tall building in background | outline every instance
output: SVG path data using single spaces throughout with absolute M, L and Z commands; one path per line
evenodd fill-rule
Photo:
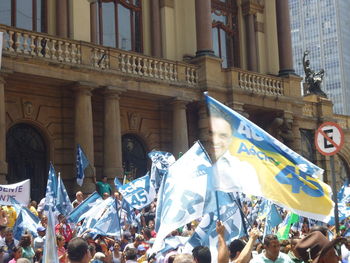
M 350 39 L 350 18 L 348 11 L 350 8 L 350 1 L 346 0 L 289 0 L 294 64 L 296 72 L 299 76 L 304 76 L 302 61 L 303 54 L 306 49 L 310 51 L 308 58 L 311 63 L 311 68 L 316 71 L 320 70 L 321 68 L 325 69 L 325 75 L 323 83 L 323 89 L 334 104 L 334 113 L 350 115 L 350 51 L 349 47 Z

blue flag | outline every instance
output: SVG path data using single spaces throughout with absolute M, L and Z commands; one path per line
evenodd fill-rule
M 156 151 L 152 151 L 148 153 L 148 156 L 152 161 L 151 171 L 150 175 L 151 181 L 154 185 L 156 189 L 157 192 L 159 188 L 163 177 L 167 171 L 170 165 L 171 165 L 175 162 L 175 158 L 172 154 L 168 152 Z
M 77 148 L 76 164 L 77 174 L 77 184 L 80 186 L 82 186 L 85 175 L 85 170 L 90 164 L 87 158 L 80 145 L 78 143 Z
M 100 235 L 107 236 L 112 236 L 120 238 L 121 230 L 121 229 L 118 212 L 118 207 L 117 200 L 113 200 L 115 201 L 112 203 L 101 217 L 94 226 L 92 232 Z
M 100 195 L 96 192 L 94 192 L 80 204 L 70 212 L 70 213 L 67 217 L 67 221 L 70 222 L 77 224 L 79 221 L 84 219 L 85 217 L 83 216 L 84 214 L 98 203 L 102 201 L 102 199 Z
M 47 208 L 51 207 L 53 212 L 54 210 L 55 212 L 56 208 L 57 194 L 58 185 L 58 181 L 55 170 L 51 162 L 50 165 L 47 184 L 46 190 L 45 201 L 44 211 L 48 211 L 49 209 Z
M 338 201 L 338 211 L 339 221 L 341 221 L 349 217 L 350 215 L 350 187 L 347 179 L 345 181 L 343 185 L 339 191 L 337 195 Z M 331 225 L 335 225 L 335 220 L 334 216 L 332 216 L 329 221 L 328 224 Z
M 119 188 L 123 186 L 122 185 L 117 177 L 115 177 L 114 182 L 116 188 L 119 192 Z
M 114 198 L 110 197 L 98 203 L 89 210 L 83 215 L 80 217 L 78 221 L 81 221 L 84 217 L 85 219 L 79 231 L 78 235 L 82 235 L 86 230 L 94 228 L 96 224 L 108 209 L 113 202 L 114 202 Z
M 207 199 L 208 185 L 208 177 L 210 177 L 212 172 L 211 162 L 199 142 L 197 142 L 180 158 L 174 164 L 170 166 L 167 175 L 163 180 L 158 195 L 158 203 L 156 213 L 156 220 L 157 236 L 153 247 L 154 251 L 159 251 L 162 247 L 164 238 L 172 231 L 202 216 L 208 201 Z M 216 207 L 214 201 L 214 209 Z
M 263 240 L 264 238 L 267 234 L 271 234 L 272 233 L 272 229 L 282 223 L 283 221 L 281 216 L 277 210 L 276 205 L 269 201 L 268 202 L 267 206 L 268 208 L 265 224 L 265 227 L 263 236 Z
M 51 206 L 50 206 L 48 210 L 48 222 L 46 230 L 46 235 L 43 254 L 42 262 L 45 263 L 59 263 L 58 256 L 56 240 L 55 227 L 55 221 L 53 213 Z
M 131 182 L 128 183 L 121 186 L 119 186 L 118 190 L 122 195 L 125 201 L 132 207 L 136 209 L 141 209 L 150 204 L 154 199 L 156 195 L 155 189 L 153 183 L 152 184 L 149 176 L 148 173 L 144 176 L 136 179 Z M 118 187 L 117 184 L 116 187 Z
M 66 217 L 73 209 L 73 207 L 70 200 L 65 187 L 61 178 L 60 174 L 59 173 L 58 182 L 57 199 L 56 206 L 58 211 Z
M 38 236 L 37 232 L 37 228 L 40 221 L 38 217 L 31 213 L 29 209 L 25 207 L 21 207 L 15 224 L 13 228 L 14 238 L 15 239 L 19 241 L 20 240 L 22 235 L 27 231 L 34 237 Z
M 245 235 L 242 218 L 240 212 L 239 208 L 236 204 L 234 198 L 231 194 L 220 192 L 218 192 L 219 199 L 220 213 L 220 219 L 224 225 L 226 230 L 225 233 L 225 240 L 228 242 L 241 237 Z M 204 216 L 186 245 L 184 250 L 188 251 L 195 247 L 200 245 L 209 247 L 212 255 L 213 260 L 217 258 L 217 249 L 218 239 L 216 229 L 216 223 L 218 219 L 216 211 L 205 215 Z
M 334 204 L 331 198 L 331 187 L 320 180 L 318 176 L 322 175 L 323 170 L 301 156 L 259 127 L 238 113 L 214 99 L 206 95 L 206 100 L 210 115 L 210 123 L 212 138 L 207 150 L 215 163 L 213 164 L 215 171 L 213 178 L 213 184 L 216 190 L 228 192 L 241 192 L 265 198 L 300 215 L 318 220 L 327 221 L 331 213 Z

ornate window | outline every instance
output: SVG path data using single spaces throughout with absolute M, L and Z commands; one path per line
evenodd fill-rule
M 238 30 L 237 5 L 235 0 L 212 0 L 212 28 L 213 44 L 214 54 L 223 59 L 222 65 L 224 68 L 231 67 L 240 67 L 239 58 L 239 53 Z
M 46 21 L 46 14 L 47 0 L 0 0 L 0 24 L 5 24 L 11 26 L 29 30 L 39 32 L 47 32 Z
M 6 138 L 6 160 L 8 164 L 8 169 L 7 180 L 9 184 L 16 183 L 27 179 L 31 179 L 31 198 L 39 202 L 45 194 L 48 170 L 47 155 L 47 148 L 42 136 L 37 130 L 28 124 L 21 123 L 15 125 L 9 129 Z
M 147 153 L 143 143 L 139 138 L 132 134 L 126 134 L 122 136 L 122 157 L 124 173 L 130 181 L 136 178 L 141 177 L 145 175 L 147 171 Z
M 98 41 L 101 45 L 115 47 L 126 50 L 130 50 L 138 52 L 142 52 L 143 48 L 142 43 L 142 11 L 141 0 L 98 0 L 97 17 L 98 26 L 97 27 Z

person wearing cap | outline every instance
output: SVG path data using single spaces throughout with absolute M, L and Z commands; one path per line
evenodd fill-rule
M 39 248 L 43 249 L 45 241 L 46 228 L 42 226 L 39 226 L 37 229 L 38 236 L 34 238 L 33 245 L 33 247 L 35 251 Z
M 141 243 L 137 248 L 137 262 L 139 263 L 143 263 L 141 262 L 147 261 L 146 249 Z
M 298 243 L 295 247 L 295 252 L 296 256 L 303 260 L 304 262 L 309 263 L 339 263 L 339 258 L 336 253 L 335 248 L 334 250 L 335 245 L 341 242 L 345 242 L 347 240 L 344 238 L 337 238 L 330 241 L 319 231 L 316 231 L 311 233 L 298 242 Z
M 251 263 L 294 263 L 291 259 L 287 254 L 280 252 L 280 244 L 276 235 L 272 234 L 270 234 L 265 236 L 264 241 L 264 246 L 265 250 L 261 253 L 253 258 L 250 262 Z
M 139 245 L 141 245 L 144 240 L 143 236 L 142 235 L 138 235 L 137 237 L 136 235 L 135 241 L 132 243 L 127 244 L 124 249 L 125 252 L 127 250 L 125 249 L 132 248 L 137 249 Z
M 68 258 L 70 263 L 87 263 L 91 260 L 91 256 L 90 251 L 88 248 L 88 244 L 87 243 L 84 239 L 79 237 L 75 237 L 69 241 L 67 248 L 68 254 Z

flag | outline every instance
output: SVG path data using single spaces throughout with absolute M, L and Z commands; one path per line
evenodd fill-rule
M 279 226 L 279 228 L 277 232 L 277 236 L 279 240 L 285 240 L 289 238 L 289 234 L 292 223 L 293 224 L 299 221 L 299 216 L 296 214 L 289 212 L 283 221 Z
M 112 236 L 116 237 L 120 239 L 121 228 L 119 219 L 118 210 L 118 203 L 117 205 L 118 200 L 114 200 L 114 202 L 110 205 L 106 211 L 97 222 L 93 228 L 92 232 L 100 235 L 107 236 Z
M 269 201 L 268 202 L 266 206 L 268 207 L 267 212 L 263 237 L 263 240 L 267 234 L 271 234 L 274 227 L 276 227 L 283 222 L 282 218 L 278 211 L 277 210 L 276 205 Z
M 78 222 L 85 218 L 85 219 L 80 229 L 78 234 L 79 236 L 83 234 L 86 230 L 91 229 L 95 226 L 98 221 L 108 209 L 111 204 L 113 203 L 114 199 L 115 198 L 110 197 L 98 203 L 89 210 L 83 215 L 79 218 Z
M 343 185 L 339 191 L 337 195 L 338 201 L 338 213 L 339 221 L 341 221 L 349 217 L 350 215 L 350 187 L 347 179 L 344 183 Z M 332 216 L 328 222 L 329 225 L 335 225 L 335 219 L 333 214 Z
M 60 173 L 59 174 L 58 180 L 57 199 L 56 206 L 58 211 L 66 217 L 73 209 L 73 207 L 68 195 L 65 187 L 61 178 Z
M 126 202 L 132 207 L 136 209 L 141 209 L 150 204 L 154 199 L 156 195 L 155 189 L 153 184 L 150 179 L 148 172 L 145 176 L 141 177 L 121 186 L 116 185 L 116 186 Z
M 117 177 L 115 177 L 114 182 L 116 188 L 119 192 L 119 189 L 122 185 Z
M 71 211 L 67 217 L 67 221 L 70 222 L 77 224 L 79 221 L 84 219 L 85 217 L 83 216 L 84 214 L 98 203 L 102 201 L 102 199 L 100 195 L 96 192 L 94 192 L 80 204 L 75 208 Z
M 211 162 L 198 141 L 179 159 L 172 165 L 171 165 L 165 178 L 163 178 L 162 184 L 158 193 L 158 203 L 156 213 L 156 227 L 157 235 L 152 249 L 156 252 L 162 248 L 164 238 L 172 231 L 202 216 L 207 201 L 206 197 L 208 186 L 208 177 L 211 173 Z
M 31 213 L 29 209 L 25 207 L 21 207 L 17 218 L 15 224 L 13 228 L 14 238 L 15 239 L 19 241 L 20 240 L 22 235 L 27 231 L 31 234 L 34 238 L 38 236 L 37 232 L 37 228 L 40 221 L 38 217 Z
M 50 164 L 47 185 L 46 189 L 45 202 L 44 211 L 48 211 L 49 209 L 47 208 L 51 207 L 52 209 L 52 211 L 56 211 L 57 192 L 58 186 L 58 182 L 55 170 L 51 162 Z
M 225 240 L 228 242 L 241 237 L 245 234 L 243 223 L 239 208 L 236 203 L 232 194 L 218 192 L 220 209 L 219 211 L 220 215 L 220 219 L 225 227 Z M 204 216 L 186 245 L 184 250 L 190 252 L 195 247 L 200 245 L 209 247 L 212 257 L 213 261 L 217 258 L 218 242 L 218 238 L 216 230 L 216 223 L 218 219 L 217 215 L 217 211 L 213 211 L 208 214 L 204 215 Z
M 80 186 L 82 186 L 85 175 L 85 170 L 90 164 L 87 158 L 80 145 L 78 143 L 77 145 L 76 161 L 77 177 L 77 184 Z
M 46 229 L 46 235 L 43 253 L 42 263 L 59 263 L 58 257 L 56 240 L 55 227 L 55 221 L 53 212 L 51 206 L 49 206 L 48 211 L 48 221 Z
M 150 172 L 151 181 L 154 185 L 156 189 L 157 192 L 159 188 L 164 175 L 167 171 L 170 165 L 171 165 L 175 162 L 175 158 L 172 154 L 168 152 L 156 151 L 152 151 L 148 153 L 148 157 L 152 160 L 151 173 Z
M 0 68 L 1 70 L 1 65 L 2 55 L 3 41 L 3 32 L 0 32 Z
M 303 216 L 327 222 L 329 218 L 334 205 L 331 199 L 331 188 L 317 177 L 323 174 L 323 170 L 296 153 L 246 118 L 210 97 L 206 96 L 207 103 L 210 115 L 211 131 L 213 139 L 207 150 L 215 161 L 213 183 L 216 190 L 231 192 L 237 191 L 266 198 L 276 204 Z

